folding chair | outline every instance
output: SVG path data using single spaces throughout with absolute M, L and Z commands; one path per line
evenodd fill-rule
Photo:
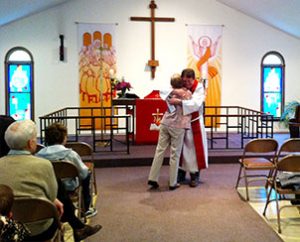
M 300 195 L 300 190 L 295 190 L 289 187 L 282 187 L 280 181 L 278 180 L 278 176 L 279 172 L 285 172 L 296 173 L 296 172 L 300 175 L 300 155 L 287 155 L 279 161 L 276 165 L 276 169 L 273 178 L 272 186 L 269 192 L 266 203 L 263 213 L 264 217 L 266 215 L 266 211 L 269 203 L 273 201 L 276 201 L 277 220 L 278 224 L 278 232 L 281 233 L 280 215 L 280 211 L 284 208 L 289 207 L 296 207 L 300 208 L 300 205 L 284 205 L 280 207 L 279 206 L 279 196 L 281 197 L 280 200 L 286 200 L 290 201 L 294 198 L 287 198 L 286 196 L 282 197 L 281 195 Z M 275 199 L 270 200 L 270 195 L 272 191 L 273 189 L 275 192 Z
M 37 143 L 37 147 L 35 153 L 38 153 L 41 149 L 45 148 L 45 146 L 39 143 Z
M 25 224 L 39 221 L 47 219 L 54 219 L 55 224 L 57 224 L 57 230 L 51 241 L 63 241 L 63 231 L 61 225 L 60 220 L 56 206 L 51 202 L 45 199 L 38 198 L 24 197 L 16 197 L 13 204 L 12 210 L 14 219 Z
M 275 168 L 275 164 L 274 164 L 276 156 L 278 145 L 277 141 L 275 139 L 267 138 L 262 138 L 258 139 L 254 139 L 246 144 L 241 159 L 239 160 L 240 164 L 240 168 L 235 188 L 237 189 L 239 185 L 240 180 L 244 178 L 246 190 L 246 199 L 248 202 L 249 198 L 248 184 L 253 181 L 262 180 L 262 179 L 266 180 L 270 177 Z M 265 170 L 269 171 L 269 175 L 261 174 L 247 174 L 247 171 L 254 171 L 256 170 Z M 243 170 L 243 175 L 241 174 Z M 267 182 L 266 187 L 267 189 Z
M 277 164 L 280 159 L 289 154 L 293 154 L 300 153 L 300 138 L 293 138 L 286 140 L 280 147 L 277 153 L 275 161 L 275 165 Z M 267 181 L 267 187 L 272 187 L 273 185 L 273 177 L 270 177 Z M 267 198 L 268 200 L 271 194 L 271 191 L 270 190 L 267 196 Z
M 90 170 L 92 173 L 92 182 L 94 187 L 94 192 L 97 196 L 97 184 L 96 175 L 94 167 L 94 161 L 93 148 L 88 144 L 84 142 L 67 142 L 65 146 L 66 147 L 71 149 L 78 153 L 82 158 L 84 162 Z M 93 190 L 93 189 L 91 189 L 91 193 Z
M 78 186 L 76 193 L 75 191 L 75 196 L 71 195 L 69 195 L 73 198 L 75 198 L 78 205 L 77 207 L 78 209 L 78 217 L 82 219 L 82 214 L 85 220 L 83 205 L 82 188 L 81 183 L 81 179 L 80 179 L 78 170 L 76 166 L 70 162 L 66 160 L 62 161 L 58 160 L 59 161 L 52 161 L 53 168 L 57 179 L 61 179 L 62 180 L 68 178 L 77 178 L 79 181 L 79 188 Z
M 287 140 L 280 146 L 277 156 L 277 158 L 276 162 L 278 162 L 280 159 L 281 158 L 286 155 L 296 153 L 300 153 L 300 138 L 292 138 Z

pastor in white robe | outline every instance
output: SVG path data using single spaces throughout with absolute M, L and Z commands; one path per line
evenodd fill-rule
M 203 115 L 203 104 L 205 100 L 205 90 L 202 84 L 195 79 L 193 85 L 190 91 L 192 92 L 192 98 L 189 100 L 182 100 L 183 115 L 192 114 L 192 122 L 191 120 L 192 129 L 186 130 L 182 152 L 181 163 L 181 168 L 186 171 L 192 173 L 198 172 L 199 170 L 204 169 L 208 167 L 208 156 L 207 141 L 204 122 Z

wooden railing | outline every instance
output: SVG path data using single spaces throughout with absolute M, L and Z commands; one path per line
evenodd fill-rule
M 273 138 L 273 116 L 262 112 L 250 109 L 237 106 L 205 106 L 204 111 L 204 119 L 206 123 L 210 124 L 206 126 L 208 137 L 208 144 L 210 149 L 235 149 L 233 148 L 243 149 L 246 140 L 257 138 Z M 233 137 L 239 140 L 240 145 L 236 146 L 231 145 L 235 142 L 230 142 Z M 218 140 L 223 140 L 224 145 L 220 147 Z M 207 114 L 209 113 L 216 113 L 214 114 Z
M 92 138 L 92 143 L 94 152 L 101 151 L 98 147 L 100 147 L 99 143 L 105 144 L 106 147 L 110 147 L 110 151 L 121 151 L 119 150 L 114 150 L 113 141 L 117 141 L 115 137 L 115 132 L 122 132 L 122 137 L 126 136 L 125 137 L 125 141 L 118 141 L 124 143 L 125 143 L 126 147 L 126 151 L 129 155 L 129 135 L 132 131 L 130 130 L 133 122 L 132 119 L 132 115 L 125 114 L 121 115 L 113 114 L 116 113 L 121 113 L 122 106 L 118 109 L 119 112 L 113 111 L 113 113 L 111 107 L 104 107 L 100 108 L 92 107 L 68 107 L 61 109 L 43 116 L 39 117 L 40 121 L 40 139 L 43 144 L 44 138 L 45 128 L 53 123 L 58 122 L 62 123 L 67 127 L 68 131 L 68 142 L 78 141 L 79 137 L 82 133 L 88 133 Z M 101 129 L 96 129 L 98 124 L 102 124 Z M 84 116 L 79 114 L 84 110 L 86 114 Z M 88 124 L 83 124 L 84 122 Z

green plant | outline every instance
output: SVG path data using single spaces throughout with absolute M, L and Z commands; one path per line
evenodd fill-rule
M 282 114 L 280 119 L 280 123 L 285 127 L 287 127 L 289 126 L 288 123 L 291 118 L 294 118 L 295 114 L 296 107 L 299 105 L 300 105 L 300 102 L 298 101 L 292 101 L 290 102 L 289 102 L 285 105 L 284 110 Z

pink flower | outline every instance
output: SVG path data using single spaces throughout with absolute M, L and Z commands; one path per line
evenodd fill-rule
M 123 79 L 120 83 L 119 80 L 115 85 L 115 89 L 118 90 L 126 89 L 129 90 L 132 88 L 131 84 L 129 82 L 125 82 Z

